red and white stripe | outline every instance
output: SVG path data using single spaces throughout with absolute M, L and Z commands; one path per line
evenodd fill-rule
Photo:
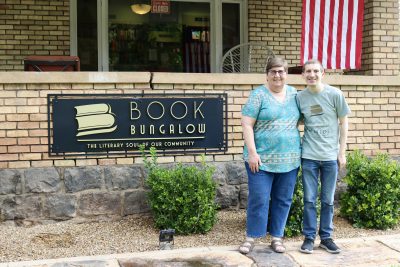
M 361 66 L 362 32 L 364 8 L 364 0 L 303 0 L 301 48 L 301 62 L 302 66 L 308 59 L 317 59 L 323 64 L 324 68 L 331 69 L 359 69 Z

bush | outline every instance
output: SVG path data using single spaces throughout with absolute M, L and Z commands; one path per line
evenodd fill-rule
M 302 226 L 304 205 L 303 204 L 303 189 L 301 175 L 301 171 L 299 171 L 294 191 L 292 203 L 285 228 L 285 236 L 287 237 L 291 237 L 298 236 L 302 234 Z
M 348 219 L 357 227 L 361 227 L 379 229 L 386 229 L 394 226 L 399 222 L 400 214 L 400 168 L 396 161 L 391 160 L 387 154 L 379 154 L 371 160 L 359 151 L 354 151 L 348 155 L 347 174 L 344 180 L 348 187 L 345 193 L 342 194 L 340 205 L 340 214 Z
M 201 166 L 185 166 L 178 164 L 171 168 L 164 168 L 158 165 L 156 151 L 154 147 L 150 148 L 150 159 L 144 154 L 144 147 L 141 147 L 142 152 L 146 169 L 148 170 L 148 176 L 146 183 L 151 190 L 148 194 L 148 198 L 155 222 L 156 227 L 160 229 L 172 228 L 179 234 L 205 233 L 211 230 L 216 221 L 217 207 L 215 202 L 216 188 L 216 184 L 212 178 L 214 172 L 214 168 L 205 164 L 203 159 Z
M 303 193 L 302 176 L 301 167 L 298 174 L 297 180 L 294 191 L 292 203 L 285 228 L 285 237 L 292 237 L 302 235 L 304 203 L 303 198 L 304 194 Z M 320 209 L 321 205 L 320 203 L 320 199 L 318 196 L 317 201 L 317 212 L 318 220 L 320 213 Z M 317 191 L 320 192 L 320 184 Z

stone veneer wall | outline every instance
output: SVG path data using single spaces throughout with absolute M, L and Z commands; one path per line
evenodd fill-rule
M 147 202 L 145 182 L 145 171 L 142 165 L 104 165 L 102 166 L 58 167 L 15 169 L 0 169 L 0 222 L 13 220 L 18 224 L 28 225 L 34 223 L 67 220 L 74 222 L 79 222 L 91 220 L 107 220 L 120 219 L 125 216 L 132 215 L 138 215 L 151 212 Z M 222 209 L 227 208 L 245 208 L 247 201 L 247 189 L 245 169 L 242 162 L 224 162 L 219 163 L 209 163 L 217 167 L 213 177 L 218 185 L 216 201 Z
M 48 156 L 47 135 L 47 94 L 83 93 L 87 94 L 138 93 L 228 93 L 228 150 L 224 153 L 211 153 L 206 155 L 206 161 L 217 166 L 214 178 L 219 184 L 217 200 L 223 208 L 244 208 L 247 200 L 247 180 L 242 160 L 243 138 L 240 122 L 241 110 L 252 88 L 264 82 L 265 76 L 261 74 L 193 74 L 159 73 L 94 73 L 88 72 L 66 73 L 2 72 L 0 79 L 0 220 L 20 219 L 25 221 L 46 220 L 79 220 L 118 218 L 126 215 L 143 213 L 149 211 L 144 197 L 146 189 L 144 185 L 145 176 L 141 158 L 137 156 L 122 157 L 116 156 L 61 158 Z M 394 156 L 400 155 L 400 77 L 342 76 L 327 76 L 324 81 L 342 89 L 352 110 L 348 146 L 349 150 L 361 149 L 368 155 L 374 155 L 379 152 L 387 152 Z M 199 155 L 178 155 L 159 156 L 159 162 L 169 164 L 177 162 L 188 163 L 199 162 Z M 289 75 L 288 83 L 302 89 L 304 83 L 300 75 Z

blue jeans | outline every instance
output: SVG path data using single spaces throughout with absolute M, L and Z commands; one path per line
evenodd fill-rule
M 292 201 L 293 193 L 296 181 L 298 170 L 298 168 L 286 173 L 274 173 L 260 170 L 260 172 L 252 173 L 247 162 L 245 164 L 248 176 L 248 201 L 247 212 L 246 233 L 248 237 L 258 238 L 266 236 L 267 232 L 268 216 L 268 212 L 270 209 L 270 234 L 275 237 L 283 237 L 286 222 Z M 271 199 L 271 207 L 269 210 L 270 201 Z
M 302 159 L 302 176 L 304 195 L 303 233 L 306 239 L 307 238 L 315 240 L 317 229 L 317 211 L 316 206 L 318 194 L 318 189 L 319 177 L 321 182 L 321 190 L 320 194 L 321 204 L 320 218 L 319 235 L 321 240 L 330 238 L 333 232 L 334 199 L 334 195 L 338 172 L 338 167 L 337 160 L 329 161 L 321 161 L 306 159 Z

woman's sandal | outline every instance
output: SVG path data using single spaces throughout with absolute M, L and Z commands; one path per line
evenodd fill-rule
M 239 252 L 243 254 L 247 254 L 251 252 L 253 250 L 254 246 L 254 241 L 246 241 L 248 240 L 245 241 L 241 244 L 239 248 Z
M 271 241 L 271 246 L 274 252 L 279 253 L 284 253 L 286 249 L 284 245 L 283 246 L 283 242 L 280 238 L 280 240 L 275 239 Z

